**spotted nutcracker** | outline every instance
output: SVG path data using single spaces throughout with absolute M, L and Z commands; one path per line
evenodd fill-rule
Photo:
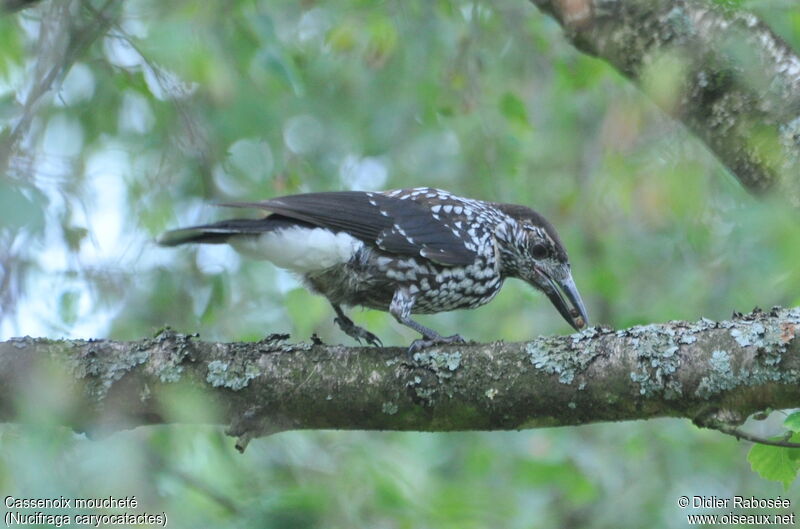
M 362 306 L 389 312 L 401 323 L 421 333 L 423 337 L 411 343 L 411 353 L 433 344 L 464 341 L 459 335 L 445 337 L 411 319 L 411 313 L 427 314 L 475 307 L 488 303 L 499 291 L 506 277 L 520 278 L 546 294 L 562 316 L 578 331 L 589 323 L 586 310 L 572 277 L 568 256 L 553 226 L 538 213 L 522 205 L 486 202 L 462 197 L 431 187 L 376 192 L 345 191 L 299 194 L 255 202 L 228 203 L 222 206 L 264 209 L 272 213 L 261 219 L 234 219 L 165 232 L 158 242 L 169 247 L 186 243 L 229 243 L 239 252 L 269 260 L 276 265 L 298 273 L 309 289 L 326 297 L 333 306 L 339 328 L 354 339 L 380 346 L 378 336 L 354 324 L 342 311 L 342 306 Z

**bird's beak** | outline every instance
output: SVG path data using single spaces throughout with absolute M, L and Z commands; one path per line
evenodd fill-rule
M 588 316 L 584 304 L 572 277 L 570 272 L 561 280 L 555 280 L 543 273 L 548 287 L 544 289 L 545 293 L 562 316 L 574 329 L 579 330 L 588 326 Z

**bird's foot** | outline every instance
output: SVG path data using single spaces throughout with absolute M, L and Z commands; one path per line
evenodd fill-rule
M 413 356 L 416 353 L 427 348 L 437 345 L 442 345 L 459 343 L 463 343 L 465 342 L 464 338 L 457 334 L 448 337 L 436 336 L 432 338 L 425 338 L 414 340 L 408 348 L 408 352 L 409 356 Z
M 344 333 L 353 338 L 361 344 L 362 340 L 370 345 L 378 347 L 382 347 L 382 341 L 374 334 L 361 327 L 354 324 L 354 322 L 345 316 L 334 318 L 334 321 Z

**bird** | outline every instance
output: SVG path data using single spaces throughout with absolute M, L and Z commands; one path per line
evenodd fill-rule
M 167 231 L 156 240 L 161 246 L 175 246 L 190 243 L 230 244 L 238 253 L 268 261 L 298 274 L 308 289 L 327 298 L 336 314 L 335 322 L 346 335 L 374 346 L 383 346 L 379 338 L 347 317 L 342 307 L 359 306 L 388 312 L 399 322 L 422 335 L 408 347 L 411 354 L 435 345 L 464 342 L 460 335 L 444 336 L 412 319 L 412 314 L 430 314 L 460 309 L 471 309 L 486 304 L 496 296 L 507 278 L 518 278 L 545 294 L 563 318 L 577 331 L 589 325 L 587 312 L 572 275 L 567 253 L 553 225 L 540 214 L 524 205 L 491 202 L 463 197 L 430 186 L 382 191 L 333 191 L 296 194 L 254 202 L 231 202 L 217 205 L 266 211 L 260 219 L 237 218 Z

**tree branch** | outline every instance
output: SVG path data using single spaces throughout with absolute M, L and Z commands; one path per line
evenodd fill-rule
M 647 92 L 662 109 L 680 121 L 701 138 L 749 191 L 759 193 L 776 188 L 786 191 L 795 205 L 800 205 L 800 57 L 754 15 L 745 11 L 724 9 L 706 0 L 531 0 L 539 8 L 555 17 L 562 26 L 568 39 L 579 49 L 608 62 Z M 678 62 L 674 73 L 681 74 L 674 87 L 651 83 L 653 73 L 670 65 L 669 58 Z
M 800 448 L 800 443 L 792 442 L 785 440 L 778 440 L 766 438 L 749 433 L 727 424 L 722 424 L 718 425 L 707 425 L 707 427 L 718 430 L 723 433 L 737 438 L 737 439 L 743 439 L 754 443 L 783 448 L 791 448 L 796 449 Z M 788 439 L 792 437 L 792 432 L 788 431 L 784 438 Z
M 671 416 L 688 418 L 700 425 L 738 425 L 755 410 L 800 407 L 800 308 L 756 312 L 727 321 L 673 322 L 616 330 L 593 328 L 568 336 L 541 337 L 530 342 L 451 345 L 426 350 L 409 359 L 403 348 L 372 348 L 283 343 L 287 335 L 274 335 L 256 343 L 212 343 L 166 330 L 153 338 L 132 342 L 19 338 L 0 343 L 0 421 L 25 421 L 24 409 L 42 407 L 29 401 L 59 390 L 49 401 L 56 423 L 87 431 L 110 431 L 142 424 L 174 422 L 217 422 L 229 425 L 229 434 L 239 436 L 242 448 L 250 438 L 290 429 L 348 429 L 441 431 L 518 429 Z M 208 405 L 187 407 L 178 413 L 170 402 L 180 388 L 204 394 Z M 42 367 L 44 359 L 55 364 L 55 369 Z M 208 409 L 217 409 L 218 415 L 210 418 Z

